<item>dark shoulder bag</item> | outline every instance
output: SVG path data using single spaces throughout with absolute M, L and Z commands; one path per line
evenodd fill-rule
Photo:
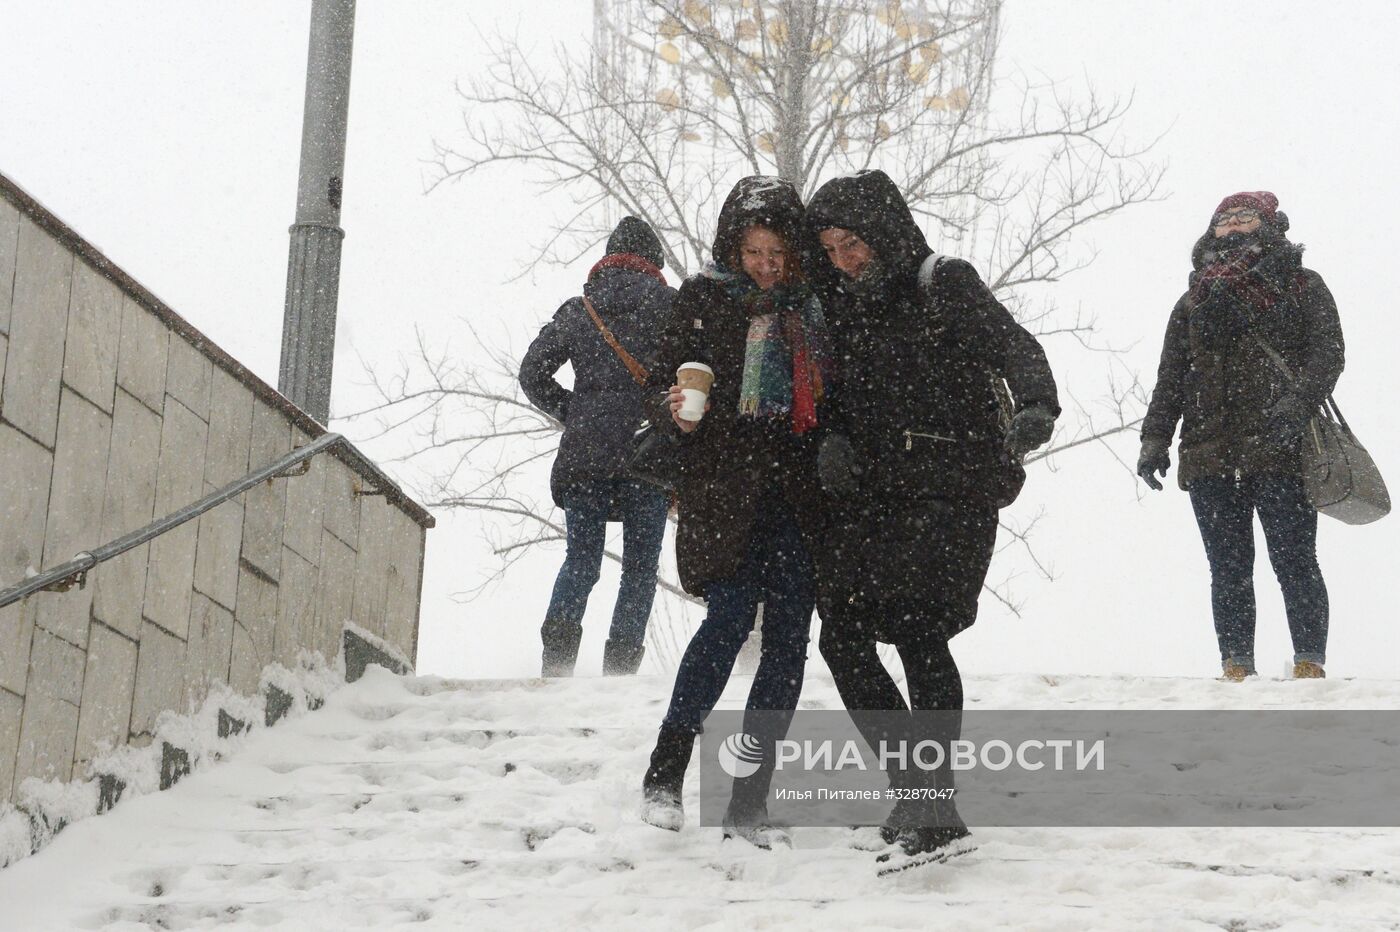
M 658 425 L 651 419 L 645 419 L 634 435 L 632 449 L 627 466 L 629 475 L 665 491 L 673 491 L 680 472 L 680 439 L 664 424 Z M 584 295 L 583 302 L 589 315 L 606 342 L 615 352 L 640 388 L 645 389 L 649 379 L 649 373 L 619 342 L 604 323 L 589 299 Z
M 1373 459 L 1356 437 L 1333 398 L 1329 396 L 1309 422 L 1302 444 L 1300 468 L 1308 499 L 1318 512 L 1347 524 L 1358 525 L 1374 522 L 1390 512 L 1391 502 L 1385 482 Z M 1268 357 L 1290 383 L 1296 384 L 1294 373 L 1282 356 L 1256 332 L 1251 329 L 1251 335 Z

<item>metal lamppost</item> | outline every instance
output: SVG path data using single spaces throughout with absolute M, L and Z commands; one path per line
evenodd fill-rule
M 312 7 L 296 217 L 291 233 L 278 390 L 322 424 L 328 422 L 343 229 L 340 225 L 353 35 L 355 0 L 313 0 Z

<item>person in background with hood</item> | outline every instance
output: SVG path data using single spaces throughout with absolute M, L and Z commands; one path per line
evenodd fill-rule
M 1023 454 L 1049 441 L 1060 410 L 1055 382 L 1041 346 L 992 295 L 970 263 L 933 254 L 895 183 L 880 170 L 867 170 L 824 183 L 809 203 L 807 219 L 839 276 L 825 305 L 838 367 L 833 402 L 818 462 L 821 481 L 835 503 L 818 561 L 822 650 L 843 701 L 872 749 L 878 742 L 935 740 L 944 745 L 960 735 L 964 690 L 948 641 L 974 622 L 997 535 L 998 510 L 1016 497 L 1024 480 Z M 951 799 L 919 798 L 920 781 L 911 771 L 890 776 L 898 797 L 880 836 L 912 857 L 950 851 L 968 833 Z M 897 648 L 906 674 L 909 704 L 877 656 L 877 641 Z M 937 788 L 951 788 L 951 770 L 936 773 Z M 891 716 L 910 712 L 941 711 L 943 716 Z
M 541 632 L 543 643 L 542 676 L 572 676 L 576 662 L 588 598 L 600 575 L 607 521 L 623 523 L 623 572 L 602 662 L 605 675 L 635 674 L 643 658 L 645 633 L 655 594 L 658 562 L 670 501 L 662 491 L 629 477 L 626 469 L 637 424 L 641 421 L 644 392 L 621 355 L 608 343 L 603 327 L 633 359 L 646 359 L 654 353 L 676 293 L 660 273 L 664 260 L 662 244 L 645 221 L 629 216 L 621 221 L 607 242 L 606 255 L 590 271 L 581 297 L 568 299 L 534 339 L 520 365 L 519 382 L 531 403 L 564 425 L 551 476 L 551 494 L 566 516 L 566 556 L 556 580 Z M 563 389 L 554 376 L 566 362 L 573 364 L 574 390 Z
M 1344 345 L 1336 304 L 1321 276 L 1301 264 L 1302 247 L 1287 240 L 1288 221 L 1273 193 L 1258 190 L 1225 197 L 1212 216 L 1211 225 L 1194 246 L 1188 291 L 1178 300 L 1168 322 L 1156 384 L 1143 426 L 1138 475 L 1157 491 L 1170 466 L 1169 448 L 1181 420 L 1179 485 L 1189 492 L 1210 567 L 1212 610 L 1225 680 L 1240 681 L 1255 674 L 1254 513 L 1259 513 L 1271 562 L 1281 587 L 1294 649 L 1294 678 L 1323 678 L 1329 614 L 1328 594 L 1316 557 L 1317 513 L 1306 497 L 1301 472 L 1300 446 L 1311 417 L 1331 393 L 1344 367 Z M 1293 374 L 1286 376 L 1263 345 L 1280 355 Z
M 804 275 L 802 263 L 815 249 L 806 233 L 800 196 L 792 185 L 773 177 L 752 176 L 739 181 L 722 206 L 710 264 L 682 284 L 653 372 L 654 388 L 667 391 L 672 418 L 682 437 L 682 472 L 678 488 L 677 564 L 684 590 L 705 600 L 707 613 L 681 658 L 670 702 L 643 783 L 643 819 L 659 827 L 678 831 L 683 826 L 682 786 L 697 734 L 725 687 L 737 655 L 754 624 L 758 603 L 763 603 L 761 657 L 746 704 L 749 710 L 793 711 L 801 690 L 815 594 L 810 552 L 821 505 L 815 470 L 816 440 L 830 368 L 821 306 Z M 754 776 L 736 781 L 724 823 L 725 837 L 739 836 L 762 848 L 789 842 L 785 832 L 769 824 L 766 803 L 773 765 L 771 753 Z M 678 417 L 683 397 L 673 382 L 677 367 L 688 361 L 706 362 L 715 372 L 706 415 L 696 423 Z M 766 724 L 756 730 L 777 728 L 773 716 L 762 716 Z

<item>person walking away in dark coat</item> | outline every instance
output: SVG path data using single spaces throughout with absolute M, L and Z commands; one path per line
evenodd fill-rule
M 1041 346 L 994 297 L 969 262 L 934 256 L 895 183 L 881 171 L 871 170 L 827 181 L 812 198 L 806 217 L 840 276 L 826 305 L 837 365 L 829 434 L 818 453 L 821 481 L 836 503 L 818 560 L 822 651 L 839 692 L 868 743 L 933 740 L 943 744 L 959 736 L 964 689 L 948 640 L 974 623 L 998 528 L 998 509 L 1014 500 L 1025 478 L 1021 457 L 1050 439 L 1059 409 L 1055 382 Z M 880 834 L 911 856 L 937 852 L 969 834 L 951 800 L 919 799 L 916 784 L 928 779 L 908 771 L 890 777 L 898 799 Z M 909 704 L 877 656 L 877 641 L 895 644 L 906 674 Z M 951 790 L 951 770 L 943 769 L 933 782 Z M 948 713 L 941 716 L 908 716 L 909 711 Z
M 738 653 L 753 626 L 758 603 L 763 603 L 761 657 L 746 704 L 749 710 L 793 711 L 801 690 L 815 594 L 810 552 L 815 521 L 820 515 L 820 493 L 815 474 L 815 442 L 830 367 L 821 305 L 803 277 L 801 259 L 816 249 L 804 230 L 801 200 L 792 184 L 756 175 L 739 181 L 724 203 L 718 221 L 712 262 L 682 285 L 653 373 L 658 388 L 669 388 L 669 405 L 683 445 L 676 555 L 684 590 L 705 599 L 707 614 L 685 650 L 643 785 L 643 820 L 676 831 L 683 825 L 682 787 L 696 735 L 724 689 Z M 755 775 L 736 782 L 724 821 L 725 837 L 737 835 L 764 849 L 789 840 L 783 831 L 769 824 L 766 803 L 773 765 L 771 753 Z M 683 397 L 671 381 L 680 363 L 689 361 L 705 362 L 715 371 L 708 412 L 696 423 L 677 416 Z M 783 735 L 763 734 L 765 748 Z M 761 716 L 771 729 L 774 716 Z
M 1143 425 L 1138 475 L 1157 491 L 1170 466 L 1169 448 L 1181 420 L 1179 486 L 1189 493 L 1210 567 L 1212 611 L 1225 679 L 1238 682 L 1256 673 L 1253 514 L 1258 513 L 1273 568 L 1281 587 L 1294 650 L 1295 678 L 1323 678 L 1329 618 L 1328 594 L 1316 556 L 1317 513 L 1306 498 L 1301 471 L 1301 444 L 1311 416 L 1331 393 L 1344 367 L 1344 345 L 1336 304 L 1321 276 L 1301 264 L 1302 248 L 1286 239 L 1289 222 L 1273 192 L 1235 193 L 1222 201 L 1194 249 L 1188 290 L 1177 302 L 1168 321 L 1157 380 Z M 1286 377 L 1261 344 L 1281 355 L 1295 377 Z
M 660 272 L 664 262 L 662 245 L 646 222 L 626 216 L 608 239 L 606 254 L 590 271 L 582 296 L 567 300 L 531 344 L 521 364 L 519 382 L 532 404 L 563 424 L 563 434 L 551 473 L 551 494 L 566 517 L 566 556 L 555 583 L 541 630 L 543 645 L 542 676 L 573 675 L 589 593 L 600 577 L 607 521 L 621 520 L 623 527 L 622 579 L 604 652 L 603 673 L 613 675 L 635 674 L 643 658 L 645 633 L 655 594 L 658 562 L 670 499 L 654 487 L 630 478 L 626 470 L 634 433 L 642 417 L 643 390 L 589 313 L 589 304 L 620 345 L 637 361 L 654 355 L 675 294 Z M 565 390 L 554 376 L 566 362 L 573 364 L 574 390 Z

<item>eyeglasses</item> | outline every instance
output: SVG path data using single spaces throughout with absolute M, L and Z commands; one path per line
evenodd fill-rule
M 1222 213 L 1215 216 L 1213 222 L 1213 226 L 1225 226 L 1233 223 L 1246 224 L 1260 219 L 1260 214 L 1257 210 L 1245 208 L 1235 211 Z

